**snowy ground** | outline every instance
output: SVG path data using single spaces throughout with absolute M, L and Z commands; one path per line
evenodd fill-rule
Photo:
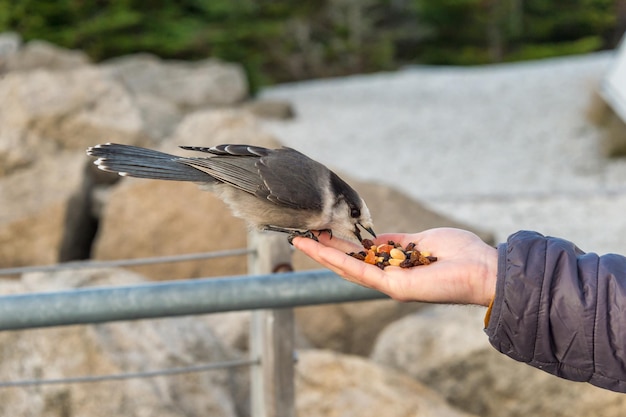
M 265 90 L 261 97 L 286 99 L 294 104 L 297 116 L 293 121 L 267 122 L 265 126 L 285 144 L 354 177 L 391 184 L 442 213 L 494 232 L 500 242 L 517 230 L 528 229 L 573 240 L 585 251 L 626 253 L 626 160 L 608 160 L 600 155 L 598 142 L 601 132 L 586 120 L 585 113 L 593 90 L 597 88 L 613 58 L 610 53 L 531 62 L 468 68 L 414 67 L 395 72 L 282 85 Z

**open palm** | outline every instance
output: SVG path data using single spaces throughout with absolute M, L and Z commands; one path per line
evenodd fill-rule
M 384 270 L 346 255 L 349 252 L 362 250 L 362 247 L 352 242 L 322 234 L 317 242 L 311 239 L 301 238 L 294 239 L 294 246 L 321 264 L 349 281 L 380 291 L 399 301 L 418 301 L 429 302 L 474 304 L 487 306 L 495 294 L 495 287 L 497 268 L 497 251 L 474 234 L 465 230 L 450 228 L 438 228 L 412 234 L 388 233 L 379 236 L 373 241 L 378 244 L 391 240 L 404 246 L 413 241 L 419 251 L 427 251 L 438 258 L 437 262 L 412 268 L 386 267 Z

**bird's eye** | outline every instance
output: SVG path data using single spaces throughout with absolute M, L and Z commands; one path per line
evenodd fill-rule
M 352 218 L 359 218 L 361 214 L 360 210 L 357 208 L 352 208 L 350 214 Z

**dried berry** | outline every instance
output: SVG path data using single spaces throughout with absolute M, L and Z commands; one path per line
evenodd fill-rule
M 369 239 L 363 239 L 361 243 L 362 245 L 365 249 L 369 249 L 376 244 L 371 240 Z
M 368 250 L 366 257 L 365 255 L 364 262 L 365 262 L 372 265 L 376 263 L 376 256 L 374 251 L 370 250 L 369 252 Z
M 409 268 L 417 265 L 413 265 L 413 264 L 409 258 L 408 258 L 404 260 L 398 265 L 402 268 Z
M 359 260 L 364 261 L 365 257 L 365 255 L 360 252 L 358 253 L 350 252 L 349 255 Z
M 390 253 L 391 250 L 394 249 L 394 246 L 389 244 L 382 244 L 377 247 L 377 251 L 379 254 L 382 253 Z

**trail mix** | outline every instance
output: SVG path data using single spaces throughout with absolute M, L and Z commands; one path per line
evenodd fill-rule
M 433 256 L 428 252 L 421 252 L 415 249 L 415 243 L 409 243 L 404 249 L 401 244 L 389 241 L 385 244 L 376 245 L 371 239 L 363 239 L 361 243 L 365 249 L 361 251 L 348 253 L 348 255 L 365 262 L 369 264 L 375 265 L 382 269 L 388 266 L 398 266 L 402 268 L 409 268 L 421 265 L 427 265 L 433 262 L 437 261 L 437 257 Z

